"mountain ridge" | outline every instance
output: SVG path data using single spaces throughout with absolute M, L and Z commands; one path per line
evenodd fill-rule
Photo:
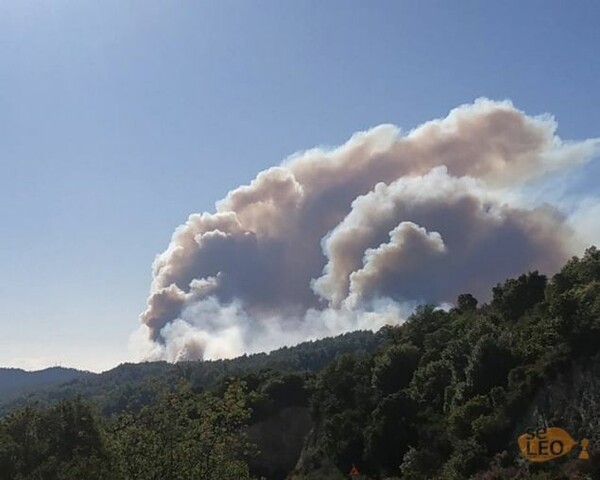
M 132 363 L 124 363 L 102 373 L 83 372 L 73 369 L 64 369 L 73 371 L 72 376 L 61 381 L 35 384 L 34 377 L 30 379 L 30 388 L 15 391 L 10 394 L 4 394 L 0 388 L 0 416 L 28 403 L 37 402 L 44 404 L 80 396 L 97 404 L 102 414 L 109 415 L 129 409 L 135 410 L 152 401 L 157 393 L 157 384 L 163 384 L 175 387 L 181 379 L 186 379 L 199 388 L 206 388 L 229 376 L 253 373 L 266 369 L 283 372 L 298 371 L 316 372 L 339 355 L 360 350 L 373 351 L 382 345 L 385 340 L 385 334 L 370 331 L 359 330 L 336 336 L 307 341 L 294 346 L 280 348 L 267 353 L 246 354 L 232 359 L 192 361 L 173 363 L 163 361 Z M 33 375 L 37 372 L 24 372 Z
M 85 376 L 96 375 L 88 371 L 71 368 L 55 366 L 37 370 L 29 371 L 21 368 L 5 367 L 0 367 L 0 399 L 23 394 L 34 389 L 52 386 L 67 382 Z

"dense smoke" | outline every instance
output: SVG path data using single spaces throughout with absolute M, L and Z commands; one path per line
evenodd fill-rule
M 535 269 L 552 274 L 575 250 L 577 243 L 568 220 L 555 206 L 535 203 L 525 192 L 530 186 L 563 169 L 570 169 L 593 158 L 600 150 L 599 139 L 568 143 L 555 136 L 556 125 L 551 117 L 529 117 L 509 103 L 483 100 L 452 110 L 446 118 L 429 122 L 404 135 L 392 125 L 383 125 L 354 135 L 347 143 L 333 150 L 314 149 L 291 157 L 280 166 L 261 172 L 249 185 L 238 187 L 217 203 L 215 213 L 194 214 L 174 232 L 170 245 L 153 263 L 153 280 L 146 310 L 141 315 L 142 326 L 136 337 L 137 348 L 145 357 L 171 360 L 230 357 L 360 328 L 373 328 L 403 320 L 418 303 L 451 304 L 459 293 L 470 292 L 485 300 L 491 286 L 507 277 Z

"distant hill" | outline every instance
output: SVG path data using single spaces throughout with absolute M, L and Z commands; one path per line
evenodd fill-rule
M 80 396 L 95 403 L 103 414 L 108 416 L 127 410 L 135 410 L 153 401 L 159 389 L 165 386 L 175 387 L 183 380 L 189 381 L 194 387 L 202 389 L 212 386 L 227 377 L 245 375 L 267 370 L 282 372 L 317 372 L 340 355 L 359 352 L 372 353 L 384 344 L 385 334 L 368 331 L 356 331 L 335 337 L 301 343 L 297 346 L 281 348 L 272 352 L 248 355 L 226 360 L 181 362 L 175 365 L 164 362 L 127 363 L 100 374 L 70 370 L 70 375 L 48 376 L 48 381 L 43 382 L 38 374 L 55 370 L 49 369 L 39 372 L 21 372 L 23 389 L 13 387 L 11 394 L 5 393 L 0 388 L 0 417 L 14 409 L 34 401 L 45 404 Z M 0 372 L 0 382 L 4 388 L 3 376 Z
M 0 368 L 0 400 L 4 400 L 8 398 L 27 393 L 37 389 L 59 385 L 79 378 L 93 376 L 91 372 L 82 371 L 70 368 L 52 367 L 43 370 L 35 371 L 30 371 L 14 368 Z

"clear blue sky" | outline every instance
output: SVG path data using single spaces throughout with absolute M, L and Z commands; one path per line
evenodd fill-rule
M 293 152 L 314 146 L 340 144 L 355 131 L 389 121 L 407 129 L 481 96 L 510 100 L 530 114 L 550 112 L 557 117 L 561 137 L 576 140 L 600 135 L 600 2 L 594 1 L 290 1 L 249 1 L 5 0 L 0 3 L 0 366 L 41 366 L 59 364 L 103 370 L 128 358 L 127 341 L 146 302 L 152 258 L 167 246 L 172 230 L 193 212 L 212 210 L 216 199 Z M 591 166 L 576 188 L 598 194 L 599 166 Z

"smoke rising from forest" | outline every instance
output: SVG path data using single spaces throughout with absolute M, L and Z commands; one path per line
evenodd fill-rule
M 250 184 L 238 187 L 216 204 L 216 211 L 193 214 L 174 233 L 167 249 L 156 257 L 147 308 L 141 315 L 141 326 L 132 339 L 139 355 L 149 359 L 183 360 L 226 357 L 267 350 L 315 338 L 402 321 L 418 303 L 451 304 L 459 293 L 469 292 L 484 301 L 495 283 L 529 270 L 553 273 L 582 246 L 570 218 L 555 205 L 536 201 L 531 188 L 553 174 L 573 169 L 599 155 L 600 139 L 565 143 L 556 134 L 557 125 L 551 116 L 531 117 L 508 103 L 481 99 L 453 110 L 444 118 L 430 121 L 405 134 L 393 125 L 382 125 L 354 135 L 343 145 L 332 150 L 314 149 L 290 157 L 279 166 L 260 172 Z

